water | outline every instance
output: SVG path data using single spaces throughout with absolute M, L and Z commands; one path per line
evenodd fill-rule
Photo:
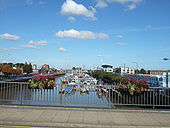
M 67 88 L 67 86 L 62 86 L 61 83 L 61 77 L 57 77 L 56 80 L 57 86 L 52 89 L 46 89 L 42 90 L 36 89 L 29 89 L 28 86 L 26 86 L 20 87 L 20 85 L 9 87 L 5 89 L 5 88 L 0 90 L 0 94 L 1 104 L 14 104 L 33 105 L 38 105 L 57 106 L 75 106 L 82 107 L 80 106 L 87 107 L 108 107 L 109 102 L 108 101 L 108 94 L 106 93 L 102 93 L 98 91 L 96 91 L 96 86 L 89 85 L 83 86 L 78 86 L 76 87 L 77 91 L 72 91 L 69 93 L 65 93 L 63 94 L 58 91 L 62 88 Z M 80 90 L 82 88 L 88 88 L 92 91 L 89 91 L 89 93 L 81 93 Z

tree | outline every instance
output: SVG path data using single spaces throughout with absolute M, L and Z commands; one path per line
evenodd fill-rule
M 20 69 L 13 69 L 13 73 L 14 75 L 18 75 L 22 74 L 22 70 Z
M 32 67 L 31 63 L 27 64 L 26 62 L 23 67 L 23 72 L 28 74 L 31 73 L 32 73 L 33 69 L 32 71 Z
M 120 82 L 122 77 L 117 74 L 114 74 L 109 72 L 105 72 L 101 70 L 97 70 L 93 71 L 89 71 L 89 75 L 97 79 L 97 80 L 101 80 L 105 82 L 106 83 L 112 84 Z
M 73 67 L 72 66 L 72 70 L 75 70 L 77 68 Z
M 13 72 L 13 68 L 9 65 L 2 65 L 1 68 L 2 73 L 5 75 L 11 75 Z
M 141 74 L 146 74 L 146 71 L 142 68 L 140 71 Z
M 136 69 L 135 72 L 135 74 L 139 74 L 140 72 L 140 70 Z

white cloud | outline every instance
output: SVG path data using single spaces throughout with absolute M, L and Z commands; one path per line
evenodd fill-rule
M 136 7 L 137 9 L 137 4 L 138 4 L 144 0 L 96 0 L 99 1 L 103 1 L 104 3 L 108 2 L 109 3 L 113 3 L 111 2 L 122 4 L 122 5 L 126 5 L 127 9 L 126 7 L 125 11 L 130 11 L 135 9 Z
M 134 3 L 138 3 L 144 1 L 142 0 L 106 0 L 109 2 L 115 2 L 123 4 L 127 3 L 131 3 L 129 2 Z
M 2 48 L 1 47 L 0 52 L 3 52 L 11 50 L 16 50 L 20 48 Z
M 56 34 L 57 37 L 62 38 L 68 38 L 83 39 L 94 39 L 99 38 L 103 39 L 108 38 L 108 35 L 103 33 L 94 33 L 90 31 L 79 31 L 72 29 L 69 30 L 60 31 L 59 30 Z
M 33 4 L 33 0 L 26 0 L 26 4 L 28 5 L 32 5 Z
M 20 37 L 18 36 L 6 33 L 0 35 L 0 39 L 6 40 L 10 40 L 15 41 L 20 39 Z
M 96 12 L 95 8 L 91 7 L 90 6 L 88 10 L 84 5 L 80 4 L 77 3 L 72 0 L 66 0 L 65 4 L 64 2 L 61 8 L 61 14 L 66 15 L 77 15 L 84 16 L 89 18 L 96 19 L 96 17 L 94 15 Z
M 136 8 L 137 7 L 136 4 L 132 3 L 134 4 L 127 5 L 127 10 L 130 11 Z
M 49 42 L 45 41 L 41 40 L 42 41 L 36 41 L 30 40 L 28 44 L 32 45 L 43 46 L 41 45 L 45 45 Z
M 26 48 L 37 49 L 41 49 L 41 47 L 36 47 L 38 46 L 42 46 L 47 44 L 47 41 L 36 41 L 30 40 L 27 44 L 19 46 L 20 47 L 10 48 L 1 48 L 0 51 L 1 52 L 12 50 L 16 50 Z
M 67 49 L 63 48 L 59 48 L 59 51 L 62 52 L 67 52 Z
M 126 43 L 116 43 L 116 45 L 120 45 L 123 46 L 128 44 Z
M 39 49 L 41 48 L 34 45 L 28 44 L 24 45 L 21 45 L 20 48 L 28 48 L 35 49 Z
M 71 22 L 77 21 L 76 20 L 74 17 L 70 16 L 69 15 L 68 20 Z
M 118 35 L 115 37 L 119 38 L 123 38 L 123 35 Z
M 97 4 L 96 3 L 96 7 L 101 8 L 107 7 L 107 5 L 106 1 L 102 0 L 96 0 Z
M 48 42 L 46 41 L 40 40 L 42 41 L 35 41 L 31 40 L 27 43 L 29 44 L 23 45 L 21 45 L 20 48 L 26 48 L 37 49 L 41 49 L 41 47 L 36 47 L 38 46 L 42 46 L 47 45 Z

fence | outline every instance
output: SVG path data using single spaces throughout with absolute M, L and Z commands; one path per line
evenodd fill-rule
M 0 81 L 9 81 L 20 80 L 25 79 L 32 78 L 32 75 L 28 75 L 16 76 L 8 76 L 0 75 Z
M 131 96 L 127 90 L 119 90 L 114 87 L 116 86 L 106 85 L 58 85 L 52 89 L 46 89 L 42 90 L 36 89 L 30 89 L 28 83 L 20 82 L 0 82 L 0 103 L 3 104 L 10 104 L 31 105 L 37 105 L 58 106 L 68 106 L 89 107 L 93 107 L 112 108 L 118 105 L 122 105 L 122 106 L 126 105 L 145 106 L 152 106 L 153 108 L 159 106 L 166 106 L 170 107 L 170 88 L 165 88 L 159 87 L 155 88 L 151 88 L 142 92 L 135 93 Z

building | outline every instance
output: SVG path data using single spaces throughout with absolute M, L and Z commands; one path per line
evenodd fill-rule
M 159 75 L 153 75 L 139 74 L 122 74 L 122 76 L 125 76 L 130 77 L 137 80 L 147 80 L 148 84 L 152 87 L 163 87 L 163 85 L 164 87 L 163 76 Z
M 84 73 L 87 73 L 88 70 L 87 69 L 83 69 L 79 67 L 77 68 L 73 68 L 71 72 L 73 74 L 80 75 Z
M 44 69 L 49 70 L 50 68 L 50 66 L 46 64 L 45 64 L 41 66 L 41 69 Z
M 113 66 L 109 65 L 104 65 L 100 66 L 103 67 L 101 69 L 106 72 L 113 72 L 114 71 Z
M 170 87 L 170 71 L 168 72 L 163 72 L 163 76 L 162 74 L 163 78 L 163 85 L 161 86 L 166 87 Z
M 38 74 L 39 73 L 39 69 L 38 69 L 36 64 L 34 64 L 32 65 L 33 73 Z
M 148 71 L 150 75 L 164 75 L 162 74 L 167 71 L 164 70 L 150 70 Z
M 34 63 L 32 67 L 33 71 L 35 69 L 37 69 L 37 65 L 35 64 Z
M 131 74 L 135 74 L 135 69 L 134 68 L 124 67 L 118 67 L 120 68 L 116 68 L 115 71 L 117 73 L 122 73 L 120 74 L 124 73 Z

